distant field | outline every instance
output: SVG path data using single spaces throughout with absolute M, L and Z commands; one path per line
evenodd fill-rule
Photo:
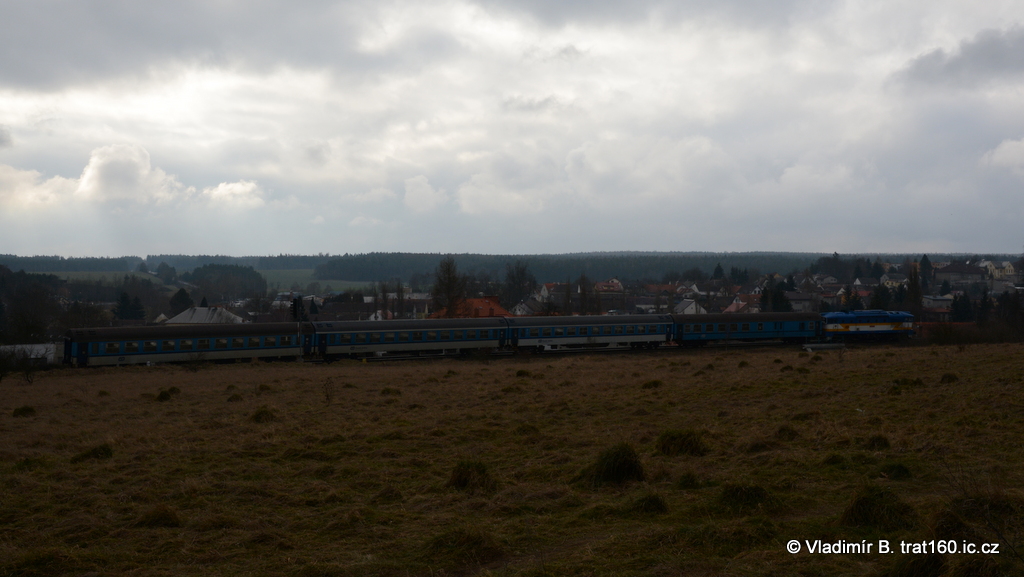
M 158 285 L 164 285 L 160 278 L 147 273 L 116 271 L 63 271 L 54 273 L 38 273 L 41 274 L 53 274 L 59 278 L 80 281 L 102 281 L 107 284 L 112 284 L 120 281 L 125 275 L 147 279 Z
M 960 347 L 876 347 L 811 355 L 795 349 L 670 350 L 657 353 L 373 363 L 352 362 L 64 369 L 37 374 L 33 385 L 11 374 L 0 383 L 0 575 L 76 574 L 369 576 L 760 575 L 1019 575 L 1024 532 L 1024 469 L 1020 449 L 1024 418 L 1024 345 Z M 999 555 L 901 554 L 899 542 L 1000 543 Z M 875 543 L 887 539 L 897 553 L 808 554 L 803 541 Z M 801 552 L 786 552 L 790 540 L 800 540 Z
M 290 270 L 263 270 L 257 271 L 267 279 L 268 287 L 273 290 L 288 291 L 295 282 L 304 290 L 310 283 L 319 282 L 323 291 L 329 284 L 333 290 L 340 291 L 347 289 L 361 289 L 373 283 L 368 281 L 328 280 L 320 280 L 313 277 L 314 269 L 294 269 Z

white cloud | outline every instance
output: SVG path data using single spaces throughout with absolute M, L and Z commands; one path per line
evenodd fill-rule
M 212 204 L 243 209 L 250 209 L 262 207 L 265 203 L 262 197 L 262 191 L 256 183 L 251 181 L 237 181 L 239 182 L 221 183 L 216 186 L 203 189 L 202 196 Z
M 443 189 L 436 189 L 429 184 L 427 177 L 423 175 L 405 179 L 405 189 L 404 204 L 410 209 L 416 212 L 427 212 L 435 209 L 447 202 L 448 196 Z
M 312 219 L 310 220 L 311 224 L 318 225 L 322 224 L 326 221 L 322 215 L 317 215 Z
M 38 171 L 30 170 L 20 170 L 7 165 L 0 165 L 0 201 L 4 208 L 30 208 L 34 206 L 43 205 L 66 201 L 73 194 L 78 184 L 76 180 L 56 176 L 45 180 Z
M 1019 140 L 1004 140 L 994 149 L 984 154 L 981 161 L 983 165 L 1010 169 L 1014 174 L 1024 177 L 1024 139 Z
M 75 193 L 80 198 L 94 202 L 129 201 L 142 203 L 151 202 L 166 202 L 190 194 L 191 190 L 182 185 L 175 177 L 167 174 L 161 169 L 152 167 L 148 151 L 140 146 L 134 145 L 110 145 L 93 150 L 90 159 L 81 176 L 78 188 Z
M 366 192 L 353 195 L 352 198 L 355 202 L 364 203 L 378 203 L 396 199 L 397 196 L 391 189 L 378 187 Z
M 513 184 L 494 179 L 491 175 L 476 174 L 468 181 L 460 185 L 456 194 L 461 212 L 475 215 L 487 213 L 500 214 L 514 216 L 541 212 L 544 208 L 544 191 L 538 190 L 519 190 L 512 188 Z
M 350 226 L 357 227 L 370 227 L 377 226 L 383 224 L 381 220 L 374 218 L 361 215 L 352 219 L 349 223 Z

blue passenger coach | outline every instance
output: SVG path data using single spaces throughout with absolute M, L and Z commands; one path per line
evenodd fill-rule
M 334 357 L 416 353 L 439 354 L 467 352 L 476 349 L 499 349 L 504 347 L 507 341 L 507 326 L 502 318 L 495 317 L 474 319 L 398 320 L 371 321 L 323 322 L 312 323 L 315 331 L 315 348 L 320 357 L 329 359 Z
M 642 348 L 653 349 L 672 340 L 673 322 L 671 315 L 608 315 L 604 316 L 525 317 L 512 317 L 504 319 L 510 329 L 510 343 L 515 349 L 540 351 L 549 350 L 591 348 Z
M 781 340 L 785 342 L 809 342 L 819 338 L 822 324 L 822 317 L 816 313 L 756 313 L 752 314 L 724 314 L 672 315 L 675 322 L 675 339 L 678 344 L 693 346 L 718 341 L 748 341 Z
M 151 362 L 180 362 L 194 360 L 208 360 L 221 361 L 258 358 L 271 359 L 293 359 L 304 355 L 304 342 L 310 342 L 312 327 L 307 323 L 267 323 L 263 324 L 201 324 L 135 327 L 72 329 L 65 340 L 64 363 L 80 366 L 95 366 L 137 364 Z

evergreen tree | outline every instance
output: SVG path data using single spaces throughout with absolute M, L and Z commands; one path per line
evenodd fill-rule
M 919 316 L 922 305 L 922 290 L 920 282 L 920 278 L 917 263 L 907 266 L 908 270 L 907 273 L 908 279 L 906 293 L 904 300 L 904 305 L 908 311 Z
M 987 325 L 989 320 L 990 314 L 993 308 L 993 305 L 989 295 L 987 287 L 983 287 L 976 312 L 976 320 L 978 325 L 983 327 Z
M 859 310 L 863 309 L 863 303 L 861 297 L 852 285 L 847 285 L 845 291 L 843 299 L 844 308 L 847 310 Z
M 187 291 L 183 288 L 181 288 L 170 298 L 169 305 L 173 316 L 177 315 L 195 305 L 194 302 L 190 297 Z
M 115 305 L 113 311 L 115 318 L 123 320 L 132 318 L 131 304 L 131 298 L 126 292 L 122 292 L 117 303 Z
M 946 295 L 950 294 L 951 290 L 951 288 L 950 284 L 948 280 L 944 280 L 941 286 L 940 291 L 940 295 Z
M 882 310 L 888 310 L 891 303 L 892 297 L 890 290 L 883 284 L 879 284 L 872 294 L 869 306 L 871 309 Z
M 885 274 L 884 268 L 881 262 L 876 258 L 875 262 L 872 265 L 871 272 L 872 278 L 878 279 Z
M 209 307 L 209 305 L 206 297 L 204 296 L 201 300 L 200 307 Z
M 719 280 L 724 278 L 724 271 L 720 263 L 718 263 L 713 271 L 712 280 Z
M 927 255 L 925 253 L 922 257 L 919 263 L 919 272 L 922 291 L 926 291 L 930 285 L 933 275 L 933 267 Z
M 468 281 L 467 277 L 459 273 L 456 261 L 453 256 L 449 255 L 442 259 L 435 270 L 434 285 L 432 291 L 433 301 L 437 311 L 444 309 L 446 318 L 457 318 L 467 297 L 467 289 Z

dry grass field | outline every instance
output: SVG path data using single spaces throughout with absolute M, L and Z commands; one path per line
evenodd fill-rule
M 1024 422 L 1024 345 L 964 347 L 874 347 L 808 354 L 794 348 L 667 350 L 659 353 L 316 365 L 291 363 L 55 370 L 37 374 L 33 384 L 11 374 L 0 383 L 0 575 L 510 575 L 1017 575 L 1024 550 L 1024 467 L 1021 463 Z M 791 539 L 855 542 L 945 540 L 1000 544 L 999 555 L 818 554 L 786 552 Z

